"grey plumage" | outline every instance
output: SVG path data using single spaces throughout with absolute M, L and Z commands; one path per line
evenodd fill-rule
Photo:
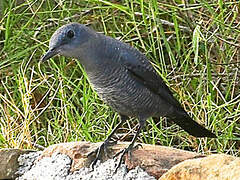
M 197 137 L 216 137 L 215 135 L 191 119 L 173 96 L 171 92 L 145 56 L 136 49 L 124 43 L 110 37 L 100 34 L 81 24 L 76 23 L 72 23 L 59 28 L 53 35 L 50 41 L 49 50 L 42 58 L 42 60 L 46 60 L 57 54 L 69 57 L 73 57 L 80 60 L 86 71 L 92 85 L 103 101 L 113 108 L 117 112 L 118 112 L 124 120 L 127 117 L 135 117 L 139 119 L 140 125 L 139 132 L 148 117 L 160 117 L 164 116 L 171 119 L 190 134 Z M 133 139 L 132 145 L 133 147 L 134 140 Z

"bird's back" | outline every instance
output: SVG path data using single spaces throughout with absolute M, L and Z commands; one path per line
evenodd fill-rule
M 137 50 L 126 44 L 112 38 L 104 36 L 102 40 L 104 45 L 97 47 L 99 61 L 101 62 L 95 70 L 90 72 L 87 71 L 90 81 L 96 91 L 104 101 L 119 113 L 124 115 L 138 117 L 139 115 L 143 115 L 147 117 L 154 116 L 165 116 L 170 109 L 167 101 L 166 103 L 160 96 L 153 92 L 141 82 L 141 80 L 130 71 L 128 67 L 133 66 L 137 66 L 133 68 L 140 68 L 138 64 L 140 64 L 145 69 L 147 69 L 156 73 L 147 58 Z M 126 58 L 128 62 L 123 62 Z

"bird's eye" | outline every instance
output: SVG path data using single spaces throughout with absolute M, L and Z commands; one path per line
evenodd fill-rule
M 70 30 L 67 32 L 67 37 L 69 38 L 73 38 L 74 36 L 74 31 Z

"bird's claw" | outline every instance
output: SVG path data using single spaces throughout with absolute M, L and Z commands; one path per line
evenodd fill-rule
M 143 146 L 140 144 L 135 145 L 137 146 L 133 146 L 131 143 L 128 147 L 121 150 L 113 156 L 114 159 L 121 154 L 121 155 L 118 162 L 114 172 L 115 174 L 122 163 L 123 159 L 125 154 L 128 153 L 128 155 L 131 162 L 132 156 L 132 150 L 137 149 L 140 147 L 142 148 Z
M 142 144 L 138 144 L 134 146 L 133 149 L 136 149 L 143 148 L 143 145 Z
M 108 155 L 108 151 L 107 146 L 116 144 L 117 142 L 118 141 L 109 142 L 109 140 L 105 140 L 100 146 L 93 151 L 92 151 L 86 156 L 88 157 L 94 154 L 96 154 L 96 156 L 94 160 L 92 162 L 90 166 L 91 170 L 93 170 L 98 160 L 102 159 L 103 152 L 105 156 L 106 154 L 108 158 L 109 157 Z

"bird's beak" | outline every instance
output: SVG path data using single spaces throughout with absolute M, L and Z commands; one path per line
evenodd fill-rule
M 58 55 L 58 51 L 55 49 L 50 49 L 41 57 L 40 61 L 42 61 L 42 62 L 47 60 L 56 55 L 57 53 Z

